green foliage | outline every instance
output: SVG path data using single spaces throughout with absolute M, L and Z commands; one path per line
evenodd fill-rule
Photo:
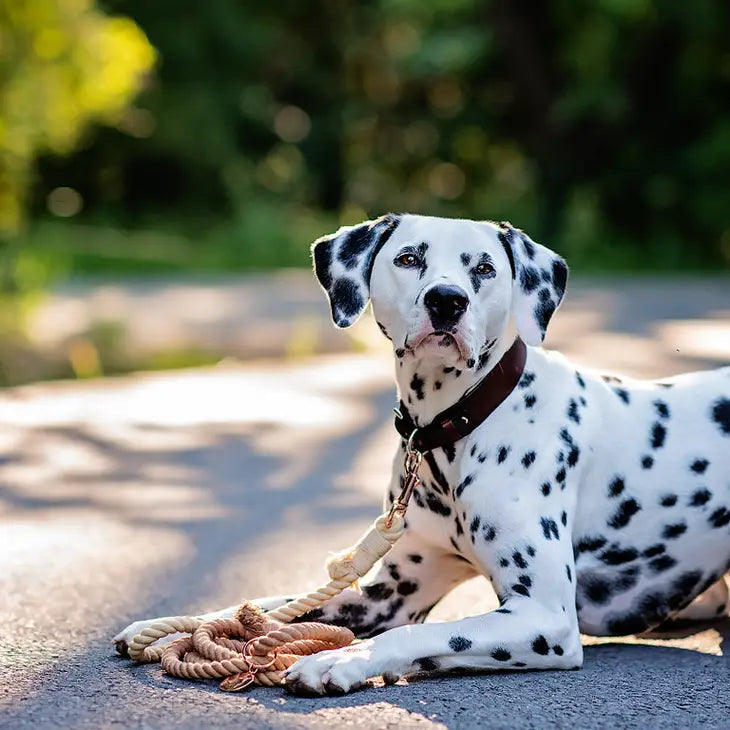
M 106 17 L 94 8 L 91 0 L 1 0 L 0 5 L 0 235 L 15 232 L 21 224 L 25 193 L 35 156 L 44 151 L 67 154 L 73 150 L 89 123 L 96 121 L 112 122 L 120 117 L 129 100 L 139 88 L 142 76 L 153 64 L 154 52 L 139 28 L 130 19 Z
M 252 0 L 104 0 L 105 11 L 128 15 L 142 28 L 160 56 L 155 77 L 126 112 L 69 158 L 44 157 L 31 203 L 34 218 L 44 217 L 49 194 L 64 186 L 79 192 L 85 206 L 65 235 L 76 268 L 252 268 L 306 262 L 308 241 L 336 225 L 391 210 L 509 219 L 563 252 L 579 268 L 713 267 L 730 261 L 730 46 L 730 4 L 704 0 L 684 4 L 669 0 L 490 0 L 329 0 L 260 2 Z M 30 233 L 36 242 L 45 228 Z

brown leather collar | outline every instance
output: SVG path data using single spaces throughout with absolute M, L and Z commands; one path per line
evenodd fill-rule
M 429 452 L 434 449 L 452 445 L 474 431 L 503 402 L 516 386 L 522 375 L 526 360 L 526 347 L 519 336 L 494 368 L 480 381 L 465 393 L 460 400 L 437 415 L 429 425 L 417 427 L 405 409 L 401 412 L 396 409 L 395 428 L 404 439 L 411 439 L 411 447 L 422 453 Z

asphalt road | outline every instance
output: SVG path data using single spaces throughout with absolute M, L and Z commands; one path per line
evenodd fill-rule
M 170 679 L 156 666 L 135 666 L 114 656 L 109 638 L 129 621 L 144 617 L 213 609 L 245 598 L 308 588 L 322 581 L 326 552 L 352 543 L 377 513 L 394 443 L 389 419 L 393 396 L 388 357 L 380 351 L 361 355 L 335 355 L 285 364 L 263 363 L 76 383 L 42 384 L 0 392 L 0 727 L 40 730 L 55 727 L 205 728 L 420 727 L 479 728 L 729 728 L 730 718 L 730 621 L 691 627 L 674 634 L 606 641 L 587 639 L 584 669 L 574 672 L 478 674 L 415 679 L 390 687 L 375 686 L 341 698 L 302 699 L 271 689 L 255 689 L 243 695 L 223 694 L 213 685 Z M 609 286 L 575 285 L 568 305 L 559 314 L 548 342 L 581 362 L 642 375 L 663 375 L 730 362 L 730 281 L 617 282 Z M 463 585 L 439 605 L 430 620 L 442 620 L 483 611 L 495 600 L 484 580 Z

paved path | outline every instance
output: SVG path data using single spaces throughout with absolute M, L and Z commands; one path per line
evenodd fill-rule
M 730 621 L 704 625 L 675 636 L 590 643 L 583 671 L 452 676 L 368 689 L 346 697 L 315 700 L 293 698 L 278 690 L 255 690 L 246 695 L 225 695 L 209 685 L 170 680 L 155 666 L 134 667 L 113 655 L 107 639 L 126 622 L 139 617 L 216 608 L 249 597 L 306 588 L 321 581 L 326 551 L 351 543 L 377 513 L 393 442 L 389 415 L 393 397 L 388 357 L 378 351 L 367 354 L 332 355 L 284 364 L 261 363 L 76 383 L 43 384 L 0 392 L 0 727 L 17 728 L 279 728 L 352 727 L 545 728 L 552 727 L 727 728 L 730 711 Z M 549 342 L 584 363 L 653 376 L 730 362 L 730 287 L 727 282 L 644 283 L 575 285 L 569 305 L 559 314 Z M 484 580 L 463 585 L 436 609 L 432 621 L 486 610 L 495 599 Z

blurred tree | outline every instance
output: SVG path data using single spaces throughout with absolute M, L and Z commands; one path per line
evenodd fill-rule
M 144 34 L 134 22 L 126 18 L 110 18 L 95 9 L 92 0 L 0 0 L 0 233 L 16 232 L 22 221 L 25 195 L 35 157 L 43 151 L 66 155 L 72 151 L 91 122 L 114 122 L 118 120 L 154 63 L 155 54 Z M 61 190 L 54 203 L 61 208 L 75 208 L 80 202 L 73 190 Z
M 306 261 L 306 245 L 315 215 L 328 211 L 346 221 L 393 210 L 511 219 L 586 267 L 711 265 L 730 262 L 730 44 L 730 3 L 702 0 L 684 4 L 671 0 L 398 0 L 215 0 L 101 0 L 104 9 L 133 16 L 162 55 L 156 79 L 114 129 L 102 129 L 88 146 L 67 160 L 47 157 L 42 163 L 43 181 L 35 190 L 34 213 L 42 213 L 50 190 L 70 186 L 84 197 L 86 220 L 110 220 L 123 225 L 181 229 L 193 240 L 203 234 L 227 251 L 238 250 L 234 264 Z

